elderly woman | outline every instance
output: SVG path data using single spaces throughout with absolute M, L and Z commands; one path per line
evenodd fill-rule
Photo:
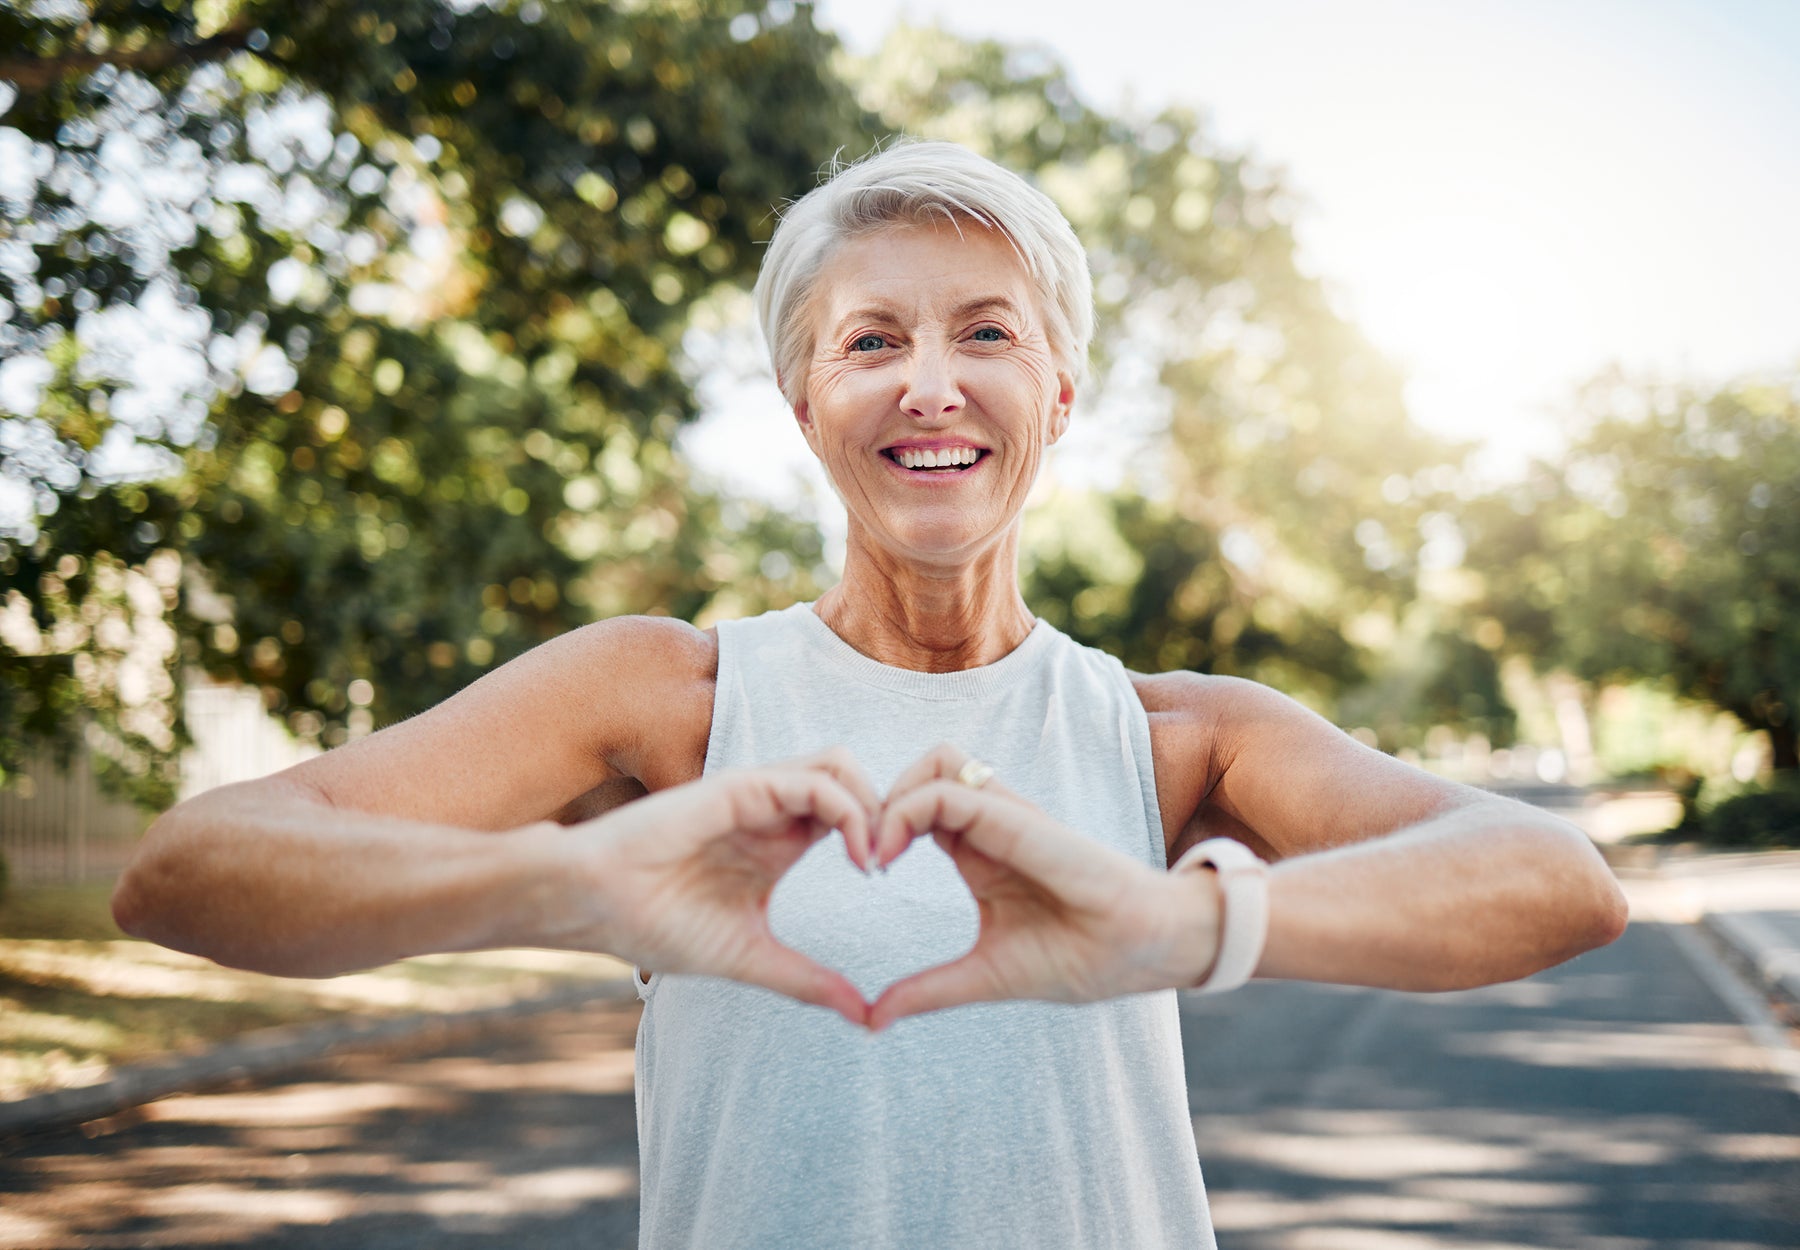
M 1052 203 L 1017 176 L 954 145 L 913 142 L 847 167 L 788 211 L 769 248 L 756 298 L 783 395 L 849 511 L 844 580 L 815 602 L 702 631 L 664 618 L 602 621 L 522 655 L 430 712 L 258 782 L 223 787 L 182 804 L 157 821 L 114 901 L 125 930 L 227 963 L 284 975 L 323 976 L 428 952 L 524 945 L 611 953 L 636 964 L 644 1009 L 636 1050 L 645 1247 L 1207 1246 L 1213 1241 L 1185 1092 L 1175 990 L 1227 990 L 1251 976 L 1439 991 L 1526 976 L 1618 936 L 1626 910 L 1610 874 L 1578 831 L 1536 810 L 1440 780 L 1363 747 L 1286 697 L 1254 683 L 1191 673 L 1137 674 L 1034 619 L 1016 587 L 1020 513 L 1045 456 L 1068 426 L 1093 320 L 1084 251 Z

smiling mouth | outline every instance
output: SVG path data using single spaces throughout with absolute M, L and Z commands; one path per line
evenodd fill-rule
M 984 449 L 964 447 L 960 448 L 947 448 L 939 451 L 884 449 L 879 454 L 909 471 L 922 474 L 953 474 L 967 471 L 992 453 Z

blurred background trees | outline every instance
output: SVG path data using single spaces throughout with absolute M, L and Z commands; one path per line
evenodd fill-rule
M 962 141 L 1031 176 L 1062 205 L 1091 251 L 1101 325 L 1080 422 L 1129 448 L 1114 484 L 1049 484 L 1026 526 L 1027 598 L 1052 623 L 1142 669 L 1185 667 L 1269 680 L 1389 750 L 1419 750 L 1434 731 L 1504 748 L 1528 721 L 1537 737 L 1560 732 L 1527 685 L 1555 673 L 1591 711 L 1622 683 L 1726 710 L 1768 739 L 1774 766 L 1795 767 L 1800 407 L 1794 378 L 1705 392 L 1605 378 L 1576 400 L 1580 429 L 1565 453 L 1496 488 L 1464 471 L 1464 453 L 1409 421 L 1400 378 L 1296 260 L 1294 197 L 1278 173 L 1222 146 L 1196 114 L 1113 115 L 1082 99 L 1065 68 L 1040 51 L 904 28 L 870 59 L 848 59 L 803 4 L 723 0 L 273 3 L 223 0 L 208 4 L 0 5 L 0 770 L 35 746 L 87 744 L 112 780 L 152 806 L 170 799 L 184 740 L 180 690 L 193 671 L 251 685 L 298 738 L 326 747 L 422 709 L 551 634 L 615 613 L 741 614 L 815 595 L 833 578 L 813 521 L 697 484 L 673 449 L 707 363 L 683 357 L 694 324 L 738 313 L 778 205 L 812 186 L 821 165 L 899 131 Z
M 1487 591 L 1476 608 L 1505 631 L 1506 647 L 1599 684 L 1647 679 L 1736 716 L 1746 729 L 1766 735 L 1774 770 L 1800 770 L 1796 718 L 1800 711 L 1800 404 L 1800 380 L 1746 383 L 1708 392 L 1675 385 L 1644 385 L 1616 376 L 1595 380 L 1580 399 L 1580 426 L 1564 455 L 1469 509 L 1470 563 L 1483 571 Z
M 1408 421 L 1398 373 L 1332 308 L 1320 283 L 1297 268 L 1291 223 L 1298 205 L 1277 174 L 1218 144 L 1199 116 L 1178 110 L 1137 118 L 1108 116 L 1081 100 L 1064 66 L 1030 50 L 964 41 L 938 31 L 902 29 L 874 58 L 849 70 L 863 103 L 893 130 L 956 140 L 1031 175 L 1057 200 L 1089 249 L 1100 317 L 1093 378 L 1079 421 L 1148 434 L 1122 488 L 1060 498 L 1027 524 L 1027 595 L 1036 611 L 1073 635 L 1146 670 L 1187 668 L 1256 676 L 1333 712 L 1343 694 L 1382 675 L 1387 647 L 1414 611 L 1420 570 L 1453 563 L 1460 547 L 1452 517 L 1458 451 Z M 1453 722 L 1500 713 L 1484 701 L 1494 685 L 1491 665 L 1469 700 L 1442 709 Z M 1399 716 L 1388 721 L 1389 748 L 1416 742 L 1419 732 Z M 1417 681 L 1428 685 L 1448 660 L 1433 648 Z
M 0 766 L 14 765 L 24 744 L 83 735 L 142 798 L 166 803 L 183 734 L 175 693 L 187 664 L 256 684 L 299 737 L 325 743 L 422 709 L 523 648 L 596 616 L 647 610 L 691 615 L 726 583 L 750 605 L 815 589 L 816 535 L 742 500 L 729 507 L 689 489 L 669 443 L 694 406 L 676 354 L 689 309 L 717 285 L 747 282 L 779 200 L 811 182 L 821 158 L 858 134 L 855 102 L 825 67 L 831 44 L 800 11 L 777 21 L 739 4 L 453 6 L 415 3 L 40 6 L 0 8 L 5 176 L 0 186 L 0 373 L 5 691 Z M 756 560 L 769 547 L 798 552 L 785 569 Z

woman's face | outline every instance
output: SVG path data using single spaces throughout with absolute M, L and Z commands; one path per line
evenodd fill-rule
M 975 224 L 946 222 L 888 228 L 845 244 L 823 269 L 811 303 L 815 344 L 796 418 L 846 504 L 853 528 L 897 556 L 930 563 L 955 564 L 992 544 L 1019 516 L 1046 450 L 1066 429 L 1074 380 L 1053 358 L 1034 284 L 1005 237 Z

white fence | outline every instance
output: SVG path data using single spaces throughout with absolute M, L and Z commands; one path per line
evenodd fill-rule
M 15 884 L 75 883 L 111 880 L 125 863 L 154 814 L 102 794 L 95 780 L 86 750 L 75 753 L 67 770 L 58 769 L 47 754 L 29 760 L 18 781 L 0 793 L 0 849 Z M 317 752 L 317 748 L 296 742 L 265 710 L 255 690 L 213 684 L 198 676 L 189 676 L 183 709 L 196 745 L 182 757 L 180 797 L 185 798 L 221 784 L 268 775 Z
M 57 768 L 47 752 L 28 760 L 18 779 L 0 794 L 0 845 L 13 883 L 76 882 L 108 878 L 117 873 L 150 817 L 139 808 L 102 794 L 93 777 L 86 749 L 75 754 L 67 771 Z
M 179 797 L 183 799 L 220 785 L 265 776 L 319 753 L 318 748 L 295 740 L 277 720 L 267 714 L 255 689 L 219 685 L 191 678 L 185 684 L 184 712 L 195 746 L 183 756 Z

